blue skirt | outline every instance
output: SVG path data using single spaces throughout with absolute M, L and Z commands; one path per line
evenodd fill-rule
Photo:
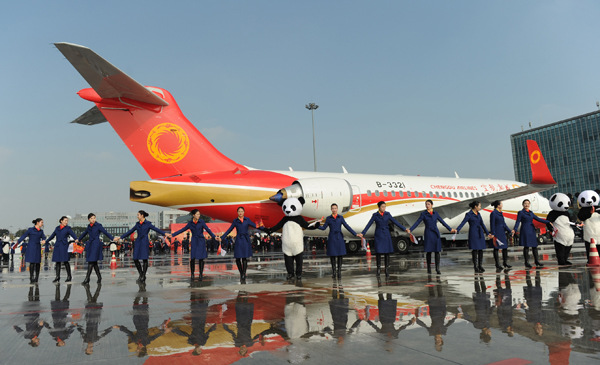
M 246 233 L 246 235 L 238 235 L 235 242 L 234 249 L 234 258 L 245 258 L 252 257 L 253 254 L 252 249 L 252 245 L 250 241 L 249 237 Z

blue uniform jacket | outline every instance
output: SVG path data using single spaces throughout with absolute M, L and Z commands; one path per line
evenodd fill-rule
M 238 218 L 236 217 L 228 229 L 222 236 L 225 237 L 235 228 L 237 232 L 234 249 L 234 258 L 246 258 L 252 256 L 252 246 L 250 238 L 248 231 L 250 227 L 257 228 L 255 223 L 245 216 L 243 222 Z
M 394 219 L 390 213 L 386 211 L 383 215 L 377 210 L 372 216 L 362 233 L 364 236 L 374 221 L 376 225 L 374 237 L 374 244 L 376 253 L 393 253 L 394 249 L 391 237 L 389 226 L 390 221 L 404 231 L 407 229 Z
M 50 235 L 46 241 L 51 241 L 56 236 L 56 241 L 54 245 L 54 249 L 52 257 L 52 262 L 65 262 L 69 261 L 69 257 L 68 248 L 69 247 L 68 236 L 70 236 L 74 239 L 77 239 L 77 237 L 73 231 L 70 226 L 66 226 L 62 227 L 60 225 L 55 228 L 54 232 Z
M 191 249 L 190 255 L 190 259 L 204 259 L 208 256 L 206 247 L 206 243 L 203 232 L 205 229 L 213 239 L 216 237 L 208 227 L 204 221 L 200 220 L 196 223 L 192 220 L 184 227 L 171 235 L 176 236 L 186 231 L 186 230 L 190 230 L 192 234 L 192 238 L 190 243 Z
M 485 238 L 484 231 L 486 235 L 490 233 L 485 226 L 480 214 L 476 214 L 471 210 L 465 214 L 465 217 L 462 222 L 457 229 L 457 233 L 459 233 L 463 226 L 467 223 L 469 223 L 469 235 L 468 233 L 469 248 L 473 250 L 482 250 L 486 248 Z
M 323 225 L 318 227 L 318 229 L 323 230 L 327 229 L 329 226 L 329 231 L 326 252 L 328 256 L 341 256 L 346 255 L 346 248 L 344 238 L 342 231 L 342 225 L 352 234 L 356 237 L 356 232 L 347 224 L 343 216 L 338 214 L 335 218 L 331 215 L 327 217 Z
M 149 246 L 150 244 L 148 236 L 151 229 L 158 233 L 164 236 L 165 232 L 160 229 L 156 227 L 148 220 L 144 220 L 144 223 L 137 222 L 133 228 L 132 228 L 123 235 L 123 237 L 127 237 L 131 235 L 134 231 L 137 231 L 137 237 L 134 243 L 133 254 L 133 260 L 147 260 L 149 256 Z
M 39 230 L 34 227 L 30 227 L 18 240 L 17 243 L 20 243 L 25 240 L 25 238 L 29 237 L 29 241 L 27 245 L 27 249 L 25 255 L 25 261 L 31 263 L 41 263 L 41 241 L 45 240 L 46 236 L 43 231 L 44 230 Z
M 106 231 L 100 223 L 96 222 L 93 226 L 90 224 L 83 233 L 78 239 L 80 242 L 87 235 L 89 235 L 89 239 L 85 246 L 86 256 L 86 262 L 94 262 L 103 260 L 103 244 L 99 237 L 101 232 L 111 240 L 115 239 L 111 234 Z
M 506 225 L 504 217 L 502 212 L 494 209 L 490 215 L 490 230 L 491 234 L 495 236 L 498 249 L 504 249 L 508 248 L 508 238 L 505 232 L 511 232 L 511 229 Z
M 546 220 L 538 217 L 532 212 L 524 209 L 518 212 L 516 222 L 514 228 L 516 232 L 519 228 L 519 225 L 521 225 L 520 234 L 520 245 L 526 247 L 538 247 L 537 237 L 533 220 L 546 224 L 550 222 Z
M 424 252 L 440 252 L 442 248 L 440 234 L 439 230 L 437 226 L 437 222 L 440 222 L 448 231 L 452 230 L 450 226 L 444 221 L 438 213 L 434 211 L 430 214 L 426 209 L 420 215 L 416 222 L 412 226 L 410 229 L 411 231 L 415 229 L 421 222 L 424 222 L 425 227 L 424 236 Z

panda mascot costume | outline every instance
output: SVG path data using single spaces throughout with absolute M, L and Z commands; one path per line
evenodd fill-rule
M 301 216 L 304 198 L 289 198 L 284 201 L 282 205 L 282 209 L 285 215 L 276 225 L 266 230 L 268 234 L 282 229 L 282 250 L 284 254 L 285 265 L 287 272 L 287 280 L 291 280 L 295 275 L 297 280 L 301 280 L 303 259 L 304 243 L 304 239 L 303 228 L 313 230 L 320 226 L 319 222 L 310 224 Z M 294 262 L 296 266 L 294 271 Z
M 600 215 L 597 207 L 600 201 L 600 197 L 594 190 L 586 190 L 579 194 L 577 199 L 580 206 L 580 210 L 578 214 L 578 218 L 583 224 L 583 235 L 586 251 L 586 256 L 589 262 L 590 243 L 592 238 L 593 238 L 597 244 L 600 237 Z
M 546 219 L 554 225 L 547 224 L 548 230 L 553 231 L 555 249 L 557 260 L 559 265 L 571 265 L 568 259 L 575 237 L 573 229 L 570 227 L 574 224 L 570 220 L 568 210 L 571 204 L 569 197 L 565 194 L 561 193 L 556 193 L 549 198 L 549 203 L 552 210 L 548 215 Z

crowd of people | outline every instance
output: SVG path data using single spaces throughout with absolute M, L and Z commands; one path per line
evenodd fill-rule
M 29 239 L 23 249 L 25 262 L 29 263 L 30 281 L 35 284 L 39 279 L 42 245 L 47 247 L 50 240 L 56 238 L 52 260 L 56 265 L 56 282 L 60 281 L 61 267 L 65 269 L 68 282 L 72 280 L 68 248 L 72 238 L 75 244 L 80 244 L 86 236 L 85 255 L 88 266 L 84 284 L 89 283 L 92 272 L 96 273 L 97 281 L 101 282 L 102 278 L 98 264 L 103 258 L 104 244 L 100 238 L 102 234 L 115 243 L 119 243 L 124 252 L 132 251 L 133 259 L 139 274 L 138 281 L 145 282 L 149 256 L 152 248 L 156 254 L 172 250 L 189 254 L 191 280 L 195 279 L 196 267 L 198 272 L 198 279 L 202 280 L 205 260 L 209 253 L 221 249 L 233 252 L 241 281 L 245 283 L 248 260 L 254 253 L 278 249 L 283 244 L 280 236 L 272 236 L 273 231 L 261 225 L 257 225 L 244 215 L 245 207 L 237 207 L 238 216 L 224 234 L 215 235 L 201 218 L 198 209 L 191 212 L 192 219 L 180 230 L 171 234 L 163 231 L 147 220 L 148 213 L 142 210 L 138 212 L 138 222 L 127 232 L 120 237 L 111 235 L 97 220 L 93 212 L 88 215 L 89 225 L 78 237 L 68 225 L 68 218 L 64 216 L 48 238 L 43 231 L 44 222 L 40 217 L 32 221 L 33 225 L 16 241 L 19 246 Z M 391 224 L 410 235 L 422 222 L 425 227 L 422 245 L 426 258 L 426 271 L 430 274 L 433 257 L 436 274 L 441 275 L 440 260 L 442 245 L 438 222 L 450 232 L 458 234 L 468 224 L 468 247 L 472 252 L 472 262 L 475 273 L 484 273 L 483 255 L 488 246 L 486 240 L 493 239 L 493 255 L 497 271 L 511 268 L 507 256 L 509 238 L 516 234 L 522 247 L 525 268 L 532 268 L 528 255 L 531 250 L 536 267 L 543 267 L 537 248 L 538 242 L 534 220 L 552 227 L 553 223 L 537 216 L 530 210 L 530 201 L 526 198 L 522 203 L 523 209 L 518 212 L 514 229 L 507 227 L 502 210 L 502 201 L 494 201 L 488 229 L 481 216 L 482 204 L 477 201 L 471 202 L 462 222 L 455 228 L 450 227 L 434 209 L 432 199 L 425 202 L 425 209 L 410 228 L 404 227 L 386 210 L 386 202 L 380 201 L 377 210 L 360 233 L 355 232 L 338 212 L 336 203 L 331 206 L 331 215 L 321 221 L 320 230 L 330 230 L 327 239 L 314 238 L 310 244 L 306 239 L 304 248 L 325 246 L 327 255 L 331 258 L 332 278 L 342 278 L 343 258 L 347 253 L 342 227 L 355 236 L 363 239 L 373 224 L 375 228 L 372 248 L 376 256 L 376 276 L 380 276 L 383 268 L 386 278 L 390 276 L 390 256 L 394 251 L 391 234 Z M 155 231 L 160 238 L 151 242 L 149 238 L 149 231 Z M 234 228 L 238 231 L 234 241 L 228 236 Z M 138 236 L 133 243 L 126 238 L 131 236 L 136 231 Z M 172 238 L 183 233 L 185 238 L 180 242 Z M 251 234 L 251 229 L 264 232 Z M 502 254 L 502 264 L 500 260 L 500 250 Z M 205 234 L 211 238 L 206 240 Z

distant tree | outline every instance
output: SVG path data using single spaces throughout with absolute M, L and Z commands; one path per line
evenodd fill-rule
M 8 236 L 10 235 L 10 231 L 7 229 L 0 229 L 0 237 Z
M 15 234 L 15 236 L 17 239 L 21 237 L 27 230 L 28 229 L 22 229 L 18 230 Z

